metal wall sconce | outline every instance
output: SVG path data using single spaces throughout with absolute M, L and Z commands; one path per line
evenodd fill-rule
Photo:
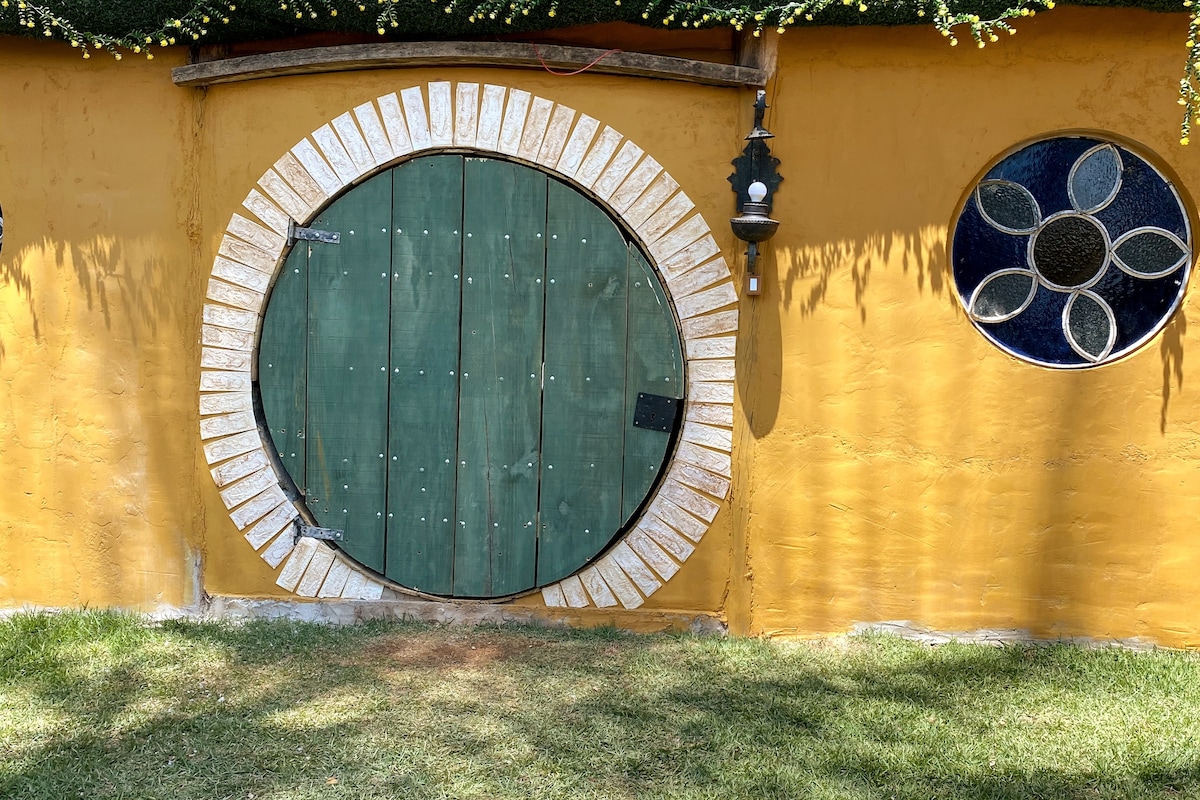
M 759 90 L 756 97 L 754 129 L 745 137 L 748 143 L 740 156 L 732 161 L 736 171 L 728 178 L 737 197 L 737 209 L 741 215 L 730 219 L 731 227 L 735 236 L 749 245 L 747 250 L 746 295 L 757 295 L 761 293 L 762 279 L 756 268 L 759 243 L 770 239 L 778 228 L 779 222 L 769 217 L 773 196 L 783 178 L 776 171 L 780 161 L 772 156 L 766 141 L 775 136 L 761 126 L 767 107 L 765 90 Z

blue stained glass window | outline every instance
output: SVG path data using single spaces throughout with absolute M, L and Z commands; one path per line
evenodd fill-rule
M 1032 143 L 996 163 L 973 190 L 956 223 L 951 246 L 952 271 L 960 299 L 974 326 L 999 347 L 1029 362 L 1048 367 L 1073 368 L 1094 366 L 1118 359 L 1145 343 L 1164 326 L 1183 298 L 1192 264 L 1191 220 L 1175 188 L 1161 172 L 1127 146 L 1091 137 L 1065 136 Z

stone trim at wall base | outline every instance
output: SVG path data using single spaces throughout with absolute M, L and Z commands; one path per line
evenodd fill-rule
M 1135 637 L 1121 639 L 1100 637 L 1057 637 L 1035 636 L 1027 629 L 980 629 L 954 632 L 940 631 L 918 625 L 906 620 L 857 623 L 851 629 L 850 636 L 859 636 L 867 634 L 883 634 L 920 642 L 933 646 L 954 643 L 981 644 L 994 646 L 1067 644 L 1083 647 L 1115 647 L 1138 651 L 1159 650 L 1159 645 L 1149 638 Z
M 257 619 L 283 619 L 330 624 L 353 624 L 375 620 L 403 620 L 446 625 L 498 625 L 513 624 L 552 627 L 585 627 L 610 626 L 625 630 L 687 632 L 704 635 L 726 635 L 727 624 L 717 616 L 698 612 L 640 612 L 615 614 L 611 611 L 592 610 L 565 614 L 534 606 L 523 606 L 506 603 L 478 603 L 442 602 L 402 598 L 361 601 L 332 600 L 317 602 L 244 598 L 216 596 L 209 599 L 205 607 L 190 615 L 209 620 L 247 621 Z
M 611 627 L 630 632 L 671 632 L 723 636 L 728 634 L 727 622 L 715 615 L 693 611 L 653 611 L 615 612 L 611 610 L 588 609 L 565 613 L 534 606 L 520 606 L 507 603 L 441 602 L 407 598 L 394 593 L 396 597 L 377 600 L 326 600 L 318 601 L 210 596 L 202 605 L 187 607 L 163 605 L 148 609 L 125 609 L 115 606 L 106 609 L 137 614 L 149 622 L 171 620 L 248 622 L 254 620 L 286 620 L 335 625 L 351 625 L 374 620 L 410 621 L 431 624 L 475 626 L 516 625 L 568 628 Z M 28 605 L 0 609 L 0 620 L 19 614 L 52 614 L 84 610 L 79 607 Z

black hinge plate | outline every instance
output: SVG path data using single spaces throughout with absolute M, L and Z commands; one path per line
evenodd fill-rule
M 307 525 L 297 520 L 295 534 L 295 541 L 297 542 L 302 538 L 310 538 L 335 541 L 344 541 L 344 531 Z
M 636 427 L 663 432 L 669 432 L 674 429 L 682 406 L 682 399 L 639 392 L 635 409 L 633 424 Z
M 327 231 L 311 228 L 305 228 L 297 226 L 294 221 L 290 221 L 289 227 L 288 244 L 293 244 L 298 240 L 334 244 L 340 244 L 340 232 Z

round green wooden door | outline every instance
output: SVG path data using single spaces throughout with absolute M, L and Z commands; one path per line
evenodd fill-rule
M 477 598 L 508 596 L 559 580 L 600 554 L 642 505 L 662 470 L 676 433 L 633 424 L 640 398 L 682 398 L 682 355 L 678 329 L 661 285 L 642 254 L 603 211 L 583 194 L 539 171 L 508 161 L 447 154 L 418 158 L 374 176 L 335 201 L 311 226 L 341 233 L 340 245 L 300 241 L 292 251 L 269 298 L 258 355 L 258 387 L 275 450 L 318 525 L 344 531 L 346 554 L 403 586 L 437 595 Z

